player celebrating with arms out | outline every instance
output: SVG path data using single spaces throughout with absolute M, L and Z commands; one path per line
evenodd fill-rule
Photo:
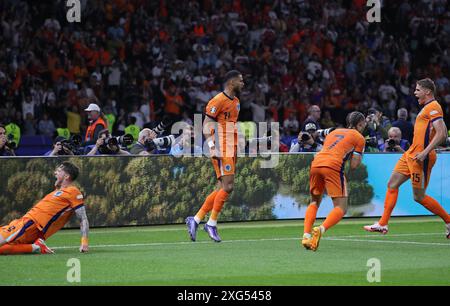
M 352 170 L 360 165 L 365 145 L 365 140 L 362 133 L 366 125 L 366 121 L 364 115 L 359 112 L 351 112 L 346 119 L 348 128 L 340 128 L 335 130 L 326 136 L 322 150 L 315 156 L 310 168 L 310 186 L 311 202 L 306 211 L 304 223 L 304 233 L 302 241 L 302 245 L 308 250 L 316 251 L 319 246 L 320 239 L 324 232 L 339 222 L 346 213 L 347 209 L 348 194 L 346 180 L 344 173 L 345 162 L 350 158 L 350 165 Z M 325 190 L 332 199 L 334 207 L 325 220 L 319 227 L 312 228 Z
M 80 252 L 88 252 L 88 239 L 89 225 L 84 204 L 83 196 L 77 187 L 72 184 L 74 180 L 78 177 L 79 171 L 77 167 L 69 162 L 63 162 L 54 172 L 56 179 L 55 185 L 56 189 L 48 194 L 33 207 L 20 219 L 14 220 L 10 224 L 0 228 L 0 254 L 4 255 L 15 254 L 24 254 L 31 253 L 50 254 L 54 252 L 43 242 L 65 225 L 73 214 L 75 212 L 80 221 L 81 236 L 81 241 Z
M 210 149 L 213 164 L 216 174 L 218 180 L 217 189 L 207 196 L 205 201 L 195 216 L 186 217 L 186 222 L 189 235 L 192 241 L 196 240 L 197 229 L 199 224 L 208 212 L 212 211 L 208 221 L 204 227 L 210 238 L 216 242 L 222 241 L 217 230 L 217 222 L 218 216 L 225 202 L 233 190 L 235 169 L 237 152 L 237 132 L 236 123 L 238 118 L 240 107 L 239 100 L 236 96 L 240 93 L 244 85 L 242 74 L 239 71 L 233 70 L 226 73 L 224 80 L 224 90 L 209 101 L 206 107 L 206 117 L 204 121 L 204 134 Z M 216 129 L 208 129 L 211 125 L 216 125 Z M 210 140 L 212 135 L 215 141 Z
M 413 190 L 414 200 L 422 205 L 434 214 L 440 216 L 446 224 L 446 237 L 450 240 L 450 216 L 436 200 L 425 194 L 426 189 L 429 182 L 431 171 L 437 159 L 435 148 L 446 140 L 447 129 L 443 117 L 443 112 L 440 105 L 436 100 L 434 96 L 436 89 L 434 82 L 431 79 L 428 78 L 417 81 L 414 94 L 418 100 L 419 105 L 423 106 L 415 121 L 413 143 L 398 161 L 388 182 L 388 189 L 386 195 L 383 215 L 379 221 L 372 225 L 363 226 L 365 230 L 371 232 L 379 232 L 385 234 L 388 232 L 388 222 L 392 212 L 396 204 L 398 196 L 398 188 L 409 179 L 411 179 Z

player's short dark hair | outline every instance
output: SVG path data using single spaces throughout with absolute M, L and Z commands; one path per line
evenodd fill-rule
M 436 87 L 434 82 L 430 78 L 426 78 L 417 81 L 417 85 L 421 86 L 421 87 L 432 91 L 433 96 L 434 95 L 436 91 Z
M 71 163 L 66 161 L 67 162 L 63 162 L 60 166 L 62 169 L 62 170 L 68 174 L 69 174 L 71 180 L 73 181 L 77 178 L 79 174 L 79 170 L 78 167 Z
M 242 74 L 242 73 L 237 70 L 232 70 L 228 72 L 227 72 L 224 77 L 224 84 L 225 84 L 230 80 L 235 78 Z
M 364 121 L 365 119 L 365 117 L 361 112 L 355 111 L 348 114 L 346 120 L 348 129 L 349 128 L 355 128 L 359 122 Z

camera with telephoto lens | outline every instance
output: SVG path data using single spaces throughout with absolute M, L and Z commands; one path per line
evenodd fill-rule
M 301 135 L 301 141 L 304 142 L 308 141 L 311 137 L 311 135 L 307 132 L 303 132 Z
M 377 148 L 378 146 L 377 137 L 375 136 L 369 137 L 371 136 L 366 136 L 366 146 L 368 147 L 372 147 Z
M 166 136 L 145 141 L 144 145 L 148 152 L 149 151 L 153 151 L 154 149 L 163 150 L 172 146 L 172 145 L 175 141 L 175 136 L 173 135 L 168 135 L 170 136 Z
M 152 129 L 156 134 L 160 134 L 164 132 L 169 125 L 170 127 L 171 121 L 167 118 L 163 118 L 161 122 L 155 127 Z
M 82 153 L 80 149 L 82 141 L 82 137 L 79 135 L 72 135 L 69 139 L 65 139 L 60 141 L 62 148 L 59 152 L 58 150 L 58 155 L 71 155 L 70 152 L 74 155 L 82 155 Z
M 150 152 L 156 149 L 161 150 L 167 149 L 173 145 L 175 141 L 175 136 L 173 135 L 167 135 L 169 136 L 158 137 L 160 138 L 149 139 L 144 142 L 144 145 L 147 151 Z M 161 120 L 161 122 L 155 127 L 151 129 L 157 134 L 161 134 L 170 126 L 171 122 L 172 121 L 168 118 L 166 117 Z
M 317 135 L 322 138 L 324 138 L 329 134 L 336 129 L 335 127 L 331 127 L 331 128 L 324 129 L 320 129 L 316 131 Z
M 14 143 L 14 136 L 12 134 L 8 134 L 7 136 L 7 140 L 5 144 L 5 145 L 8 149 L 13 150 L 17 148 L 17 145 L 15 141 Z
M 125 147 L 130 145 L 134 142 L 134 138 L 131 134 L 127 134 L 120 136 L 116 137 L 112 136 L 108 133 L 106 138 L 105 138 L 103 143 L 99 148 L 99 152 L 102 154 L 115 154 L 119 152 L 121 148 L 121 147 Z
M 392 148 L 396 146 L 396 141 L 393 139 L 388 139 L 387 143 L 388 145 L 388 147 L 392 147 Z

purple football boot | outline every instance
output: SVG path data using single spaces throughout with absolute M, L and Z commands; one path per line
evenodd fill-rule
M 196 241 L 196 237 L 198 225 L 195 220 L 194 217 L 190 216 L 188 217 L 187 217 L 185 221 L 187 226 L 189 235 L 192 241 Z
M 217 227 L 215 226 L 211 226 L 207 224 L 205 224 L 204 229 L 208 234 L 210 238 L 216 242 L 221 242 L 221 239 L 219 235 L 218 234 Z

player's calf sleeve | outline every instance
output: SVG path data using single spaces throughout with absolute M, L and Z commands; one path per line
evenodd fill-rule
M 329 214 L 323 223 L 322 226 L 327 230 L 338 223 L 344 216 L 345 214 L 344 210 L 339 207 L 335 207 Z
M 383 214 L 378 223 L 383 226 L 387 225 L 391 216 L 393 210 L 396 204 L 398 196 L 398 189 L 392 189 L 388 188 L 385 199 L 384 208 Z
M 431 197 L 427 195 L 426 195 L 420 203 L 421 204 L 430 211 L 434 214 L 437 215 L 443 219 L 445 223 L 450 223 L 450 216 L 440 204 L 436 200 Z
M 197 219 L 201 221 L 205 216 L 205 215 L 213 209 L 214 201 L 218 191 L 216 190 L 209 194 L 205 200 L 205 201 L 200 209 L 197 213 L 195 217 Z
M 15 245 L 6 244 L 0 247 L 0 255 L 7 255 L 26 254 L 33 253 L 33 247 L 31 244 Z
M 306 213 L 305 211 L 304 229 L 304 233 L 306 233 L 310 234 L 312 229 L 312 227 L 316 219 L 317 212 L 318 210 L 318 206 L 313 201 L 307 208 Z

